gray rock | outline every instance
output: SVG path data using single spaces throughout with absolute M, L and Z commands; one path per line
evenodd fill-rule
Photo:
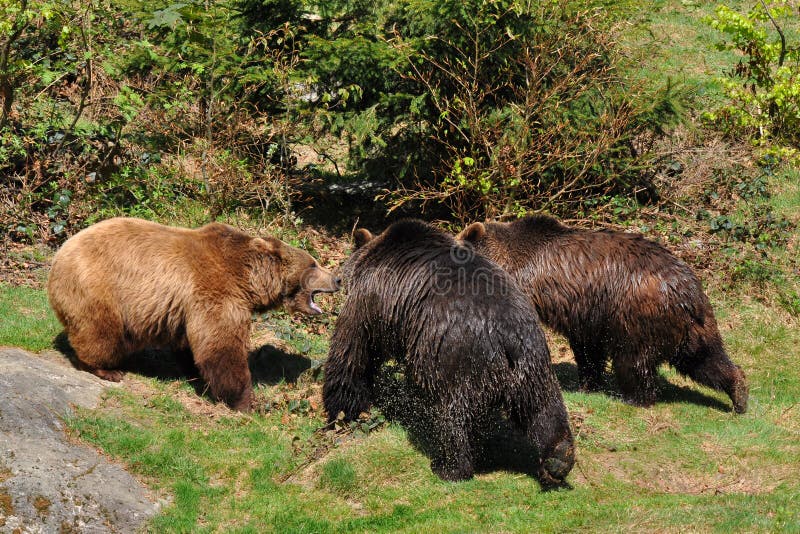
M 64 431 L 63 417 L 70 414 L 73 406 L 95 407 L 102 392 L 110 383 L 64 364 L 64 357 L 53 353 L 38 356 L 18 349 L 0 348 L 0 532 L 28 532 L 32 533 L 79 532 L 83 533 L 134 532 L 142 529 L 146 520 L 158 512 L 159 504 L 144 486 L 118 465 L 110 462 L 93 449 L 69 441 Z

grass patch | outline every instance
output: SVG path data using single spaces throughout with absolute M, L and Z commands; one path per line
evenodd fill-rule
M 12 286 L 0 282 L 0 340 L 0 345 L 20 347 L 33 351 L 39 351 L 52 347 L 54 337 L 61 331 L 61 327 L 50 307 L 45 291 L 24 286 Z
M 322 487 L 326 487 L 336 491 L 344 493 L 352 489 L 356 486 L 356 473 L 354 468 L 349 461 L 339 458 L 327 462 L 323 467 L 320 483 Z
M 727 398 L 664 369 L 664 388 L 655 407 L 643 410 L 624 404 L 610 393 L 564 393 L 577 439 L 578 463 L 568 479 L 573 489 L 545 493 L 529 475 L 492 469 L 465 483 L 444 483 L 431 474 L 428 458 L 416 449 L 401 426 L 389 425 L 363 436 L 325 442 L 315 430 L 324 423 L 320 408 L 298 412 L 285 403 L 274 403 L 272 410 L 247 416 L 226 412 L 215 418 L 185 409 L 171 385 L 149 379 L 149 395 L 111 389 L 98 411 L 81 410 L 68 424 L 73 433 L 119 459 L 156 489 L 170 493 L 175 499 L 150 526 L 155 531 L 307 532 L 530 531 L 532 523 L 542 532 L 587 530 L 664 531 L 791 531 L 800 528 L 796 497 L 800 491 L 800 449 L 796 408 L 800 403 L 800 378 L 790 371 L 800 337 L 797 320 L 760 302 L 724 295 L 712 295 L 719 311 L 720 325 L 731 357 L 745 369 L 751 385 L 750 411 L 741 417 L 731 413 Z M 294 386 L 282 384 L 260 387 L 259 396 L 278 399 Z
M 733 52 L 716 50 L 715 44 L 721 41 L 721 34 L 704 21 L 704 17 L 713 15 L 717 4 L 688 0 L 677 2 L 673 0 L 658 0 L 649 4 L 631 17 L 632 27 L 623 36 L 622 45 L 630 59 L 627 74 L 647 80 L 663 83 L 668 79 L 682 86 L 698 97 L 698 103 L 712 104 L 722 102 L 721 85 L 717 80 L 736 64 L 737 58 Z M 741 9 L 752 4 L 737 0 L 724 3 L 735 9 Z

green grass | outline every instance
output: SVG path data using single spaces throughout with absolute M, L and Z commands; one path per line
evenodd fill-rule
M 155 488 L 168 491 L 176 498 L 151 525 L 154 531 L 243 532 L 387 532 L 530 531 L 533 525 L 542 532 L 586 530 L 637 531 L 791 531 L 799 528 L 800 454 L 798 415 L 792 412 L 800 401 L 800 378 L 790 370 L 800 335 L 796 323 L 783 324 L 765 319 L 771 312 L 758 304 L 729 303 L 735 312 L 720 315 L 731 356 L 745 367 L 751 383 L 751 410 L 741 417 L 727 411 L 727 399 L 666 371 L 669 382 L 661 402 L 651 409 L 633 408 L 606 394 L 565 393 L 577 437 L 578 464 L 569 477 L 572 489 L 546 492 L 528 475 L 497 471 L 480 474 L 472 482 L 444 483 L 431 474 L 427 458 L 412 446 L 404 429 L 392 424 L 361 438 L 350 437 L 329 449 L 309 465 L 306 460 L 323 440 L 313 431 L 323 423 L 320 413 L 289 417 L 286 408 L 249 416 L 232 415 L 214 420 L 190 413 L 174 399 L 174 389 L 152 380 L 153 394 L 144 398 L 122 390 L 111 390 L 99 411 L 81 411 L 68 423 L 74 433 L 123 461 Z M 280 385 L 260 392 L 267 396 L 280 394 Z
M 721 41 L 722 34 L 706 23 L 703 17 L 712 16 L 718 3 L 694 1 L 657 0 L 649 3 L 631 18 L 631 26 L 623 31 L 622 45 L 628 56 L 628 75 L 661 83 L 669 79 L 698 97 L 698 102 L 710 105 L 720 102 L 721 97 L 718 79 L 733 67 L 738 59 L 732 51 L 718 51 L 715 45 Z M 724 3 L 737 10 L 747 10 L 752 3 L 735 0 Z
M 692 383 L 667 368 L 659 403 L 650 410 L 627 406 L 612 395 L 564 392 L 577 441 L 578 461 L 568 480 L 573 488 L 545 493 L 529 475 L 499 470 L 483 472 L 467 483 L 440 482 L 430 471 L 428 458 L 413 446 L 404 428 L 391 424 L 360 437 L 346 436 L 338 442 L 314 431 L 324 423 L 319 407 L 296 411 L 285 397 L 309 398 L 313 391 L 285 384 L 258 386 L 258 399 L 285 401 L 269 403 L 271 410 L 242 416 L 217 407 L 217 417 L 191 411 L 180 400 L 197 394 L 187 385 L 140 377 L 146 388 L 109 390 L 97 410 L 80 410 L 67 423 L 73 435 L 118 459 L 156 491 L 170 495 L 170 503 L 148 526 L 156 532 L 415 532 L 504 531 L 508 532 L 605 530 L 612 531 L 791 531 L 799 529 L 800 461 L 800 375 L 793 371 L 800 339 L 798 320 L 776 308 L 739 293 L 712 293 L 720 324 L 731 357 L 746 370 L 751 386 L 750 411 L 741 417 L 729 412 L 727 397 Z M 3 342 L 33 349 L 45 348 L 60 329 L 49 311 L 43 290 L 2 286 Z
M 11 286 L 0 282 L 0 345 L 20 347 L 34 351 L 40 351 L 52 346 L 54 337 L 61 330 L 58 322 L 50 308 L 45 291 L 22 286 Z
M 98 410 L 80 410 L 66 423 L 72 434 L 117 459 L 171 501 L 147 527 L 153 532 L 451 532 L 474 531 L 530 532 L 594 531 L 789 532 L 800 529 L 798 498 L 800 494 L 800 375 L 794 371 L 800 338 L 799 321 L 773 305 L 753 299 L 745 292 L 712 292 L 719 323 L 731 357 L 745 369 L 751 386 L 750 412 L 740 417 L 730 413 L 727 397 L 699 386 L 667 369 L 659 403 L 651 409 L 633 408 L 609 394 L 564 393 L 577 441 L 578 464 L 567 479 L 573 488 L 545 493 L 530 475 L 493 469 L 463 483 L 443 483 L 430 472 L 428 458 L 414 447 L 405 430 L 393 423 L 361 437 L 347 436 L 339 441 L 315 432 L 324 422 L 318 406 L 298 411 L 287 398 L 312 398 L 319 386 L 260 385 L 256 394 L 270 410 L 242 416 L 217 406 L 215 417 L 189 410 L 182 400 L 197 395 L 189 385 L 139 377 L 145 388 L 109 390 Z M 34 349 L 45 348 L 60 329 L 49 311 L 43 290 L 1 286 L 4 343 Z

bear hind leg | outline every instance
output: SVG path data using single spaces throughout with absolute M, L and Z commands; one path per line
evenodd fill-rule
M 613 358 L 613 367 L 615 376 L 624 401 L 635 406 L 648 407 L 654 405 L 657 395 L 657 361 L 646 351 L 642 353 L 624 351 L 620 351 Z
M 460 481 L 472 479 L 474 472 L 471 449 L 468 436 L 468 429 L 469 423 L 465 415 L 459 410 L 441 406 L 436 409 L 433 423 L 437 438 L 431 460 L 431 470 L 443 480 L 452 481 Z

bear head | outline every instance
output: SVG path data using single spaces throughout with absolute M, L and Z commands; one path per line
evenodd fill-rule
M 352 236 L 353 242 L 353 251 L 346 261 L 342 264 L 341 271 L 345 286 L 352 280 L 356 267 L 355 267 L 361 257 L 364 254 L 368 244 L 374 240 L 375 236 L 368 230 L 364 228 L 359 228 L 354 231 Z
M 463 229 L 455 238 L 464 244 L 473 247 L 475 252 L 488 257 L 504 266 L 515 263 L 528 255 L 535 255 L 542 247 L 564 235 L 574 231 L 560 223 L 557 219 L 541 214 L 533 214 L 511 222 L 474 222 Z
M 251 274 L 255 287 L 265 287 L 257 293 L 270 296 L 261 300 L 259 308 L 267 309 L 280 304 L 290 313 L 299 312 L 310 315 L 319 314 L 323 312 L 313 300 L 318 293 L 332 293 L 338 291 L 341 285 L 341 278 L 320 266 L 318 262 L 307 252 L 289 245 L 276 238 L 255 238 L 252 243 L 260 258 L 260 268 L 254 269 Z

